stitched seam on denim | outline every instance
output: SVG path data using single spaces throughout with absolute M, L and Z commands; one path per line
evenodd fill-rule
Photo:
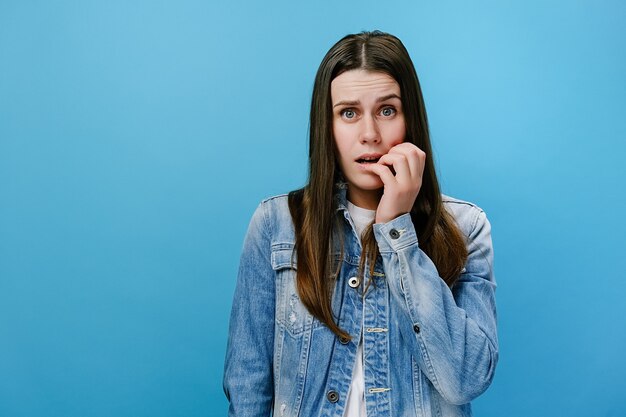
M 441 386 L 436 375 L 430 358 L 424 342 L 422 336 L 418 334 L 416 337 L 422 351 L 425 363 L 426 363 L 428 370 L 431 375 L 433 384 L 440 393 L 441 391 Z
M 280 381 L 281 377 L 280 368 L 280 364 L 282 360 L 282 356 L 284 343 L 284 329 L 281 329 L 281 326 L 275 320 L 275 330 L 274 335 L 275 339 L 277 338 L 276 344 L 278 348 L 275 354 L 275 361 L 274 370 L 276 379 L 274 383 L 276 387 L 280 387 Z
M 416 358 L 412 355 L 411 356 L 412 374 L 413 390 L 414 406 L 418 417 L 425 417 L 424 405 L 421 382 L 421 372 L 417 364 Z
M 465 201 L 458 200 L 442 199 L 442 203 L 447 204 L 465 205 L 474 208 L 480 208 L 477 206 L 473 203 Z
M 277 381 L 275 381 L 275 387 L 279 387 L 280 379 L 279 364 L 281 364 L 284 341 L 285 330 L 281 323 L 280 316 L 282 304 L 279 297 L 282 297 L 282 292 L 276 287 L 280 286 L 284 291 L 284 286 L 281 280 L 278 279 L 278 271 L 274 270 L 274 280 L 275 286 L 274 297 L 275 309 L 274 326 L 275 324 L 274 338 L 278 338 L 278 347 L 277 358 L 276 375 Z M 265 229 L 262 233 L 273 231 L 270 224 L 267 206 L 267 199 L 262 203 L 263 211 L 263 221 L 265 225 Z M 271 236 L 267 236 L 270 243 L 270 261 L 272 256 Z
M 391 348 L 390 344 L 391 342 L 389 336 L 385 336 L 386 346 L 387 360 L 386 362 L 387 366 L 385 371 L 386 377 L 386 382 L 388 387 L 392 387 L 391 376 L 391 363 L 390 356 Z M 389 292 L 391 291 L 387 282 L 385 280 L 385 284 L 386 295 L 384 300 L 386 312 L 386 326 L 389 326 L 390 315 L 391 309 L 390 302 L 391 298 Z M 389 411 L 389 416 L 393 417 L 394 413 L 390 406 Z M 388 405 L 391 406 L 392 402 L 390 397 L 389 400 Z
M 402 251 L 410 247 L 415 244 L 417 244 L 417 239 L 412 239 L 407 242 L 401 245 L 398 245 L 396 249 L 394 250 L 397 252 Z
M 469 237 L 475 232 L 479 217 L 482 212 L 482 210 L 479 210 L 476 214 L 470 231 L 468 237 Z
M 270 243 L 271 241 L 271 235 L 266 234 L 270 231 L 274 232 L 273 231 L 270 227 L 269 217 L 267 211 L 267 206 L 266 204 L 262 204 L 262 208 L 263 222 L 265 226 L 264 230 L 262 230 L 262 234 L 267 238 Z
M 434 413 L 436 417 L 443 417 L 443 414 L 442 414 L 440 402 L 438 400 L 439 397 L 442 397 L 442 395 L 434 396 L 436 397 L 431 400 L 431 408 L 433 408 L 435 409 L 435 413 Z
M 294 415 L 300 415 L 300 407 L 301 407 L 307 368 L 308 368 L 308 361 L 312 335 L 312 329 L 309 329 L 303 337 L 302 343 L 307 347 L 303 350 L 300 360 L 300 369 L 298 373 L 300 380 L 298 383 L 298 390 L 294 407 Z
M 415 336 L 417 341 L 421 348 L 423 356 L 429 372 L 432 376 L 433 384 L 439 388 L 440 386 L 429 356 L 424 342 L 421 334 L 416 334 Z M 415 316 L 416 309 L 413 302 L 408 293 L 403 291 L 403 293 L 408 312 L 413 324 L 419 323 L 418 317 Z M 402 268 L 403 262 L 400 261 L 400 257 L 398 255 L 398 260 L 400 267 L 400 275 L 402 280 L 405 279 L 406 273 L 403 267 Z
M 272 266 L 277 272 L 284 269 L 290 269 L 297 270 L 297 261 L 294 260 L 293 257 L 296 252 L 291 249 L 276 249 L 272 248 L 271 252 Z M 283 259 L 284 257 L 288 257 L 288 260 Z
M 288 197 L 288 193 L 282 193 L 284 194 L 280 194 L 264 198 L 261 203 L 265 203 L 276 199 L 284 198 Z
M 272 251 L 289 250 L 293 250 L 295 246 L 294 243 L 288 242 L 276 242 L 271 244 L 271 247 Z
M 475 239 L 471 239 L 470 236 L 474 235 L 478 226 L 478 221 L 482 214 L 486 222 L 488 221 L 482 209 L 477 215 L 475 219 L 473 227 L 468 236 L 469 244 L 469 248 L 473 247 L 477 248 L 484 261 L 488 264 L 490 269 L 493 269 L 493 264 L 489 260 L 485 253 L 480 246 L 475 243 Z M 496 285 L 495 281 L 489 281 L 495 285 Z M 491 276 L 493 277 L 493 270 Z M 492 246 L 492 252 L 493 250 L 493 244 Z M 470 252 L 468 247 L 468 253 Z M 483 223 L 483 227 L 485 226 Z M 468 258 L 469 261 L 469 255 Z

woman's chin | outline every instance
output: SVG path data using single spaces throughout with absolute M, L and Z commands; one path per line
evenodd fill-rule
M 383 182 L 378 178 L 367 181 L 362 181 L 354 185 L 361 189 L 367 191 L 374 191 L 381 190 L 384 186 Z
M 384 185 L 381 181 L 371 181 L 373 182 L 348 183 L 348 189 L 358 192 L 371 193 L 375 193 L 382 194 Z

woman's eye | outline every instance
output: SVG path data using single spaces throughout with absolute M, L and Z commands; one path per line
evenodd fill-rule
M 381 114 L 386 117 L 389 117 L 395 114 L 395 109 L 391 107 L 386 107 L 382 109 Z
M 349 109 L 346 109 L 342 111 L 343 118 L 344 117 L 348 119 L 351 119 L 355 117 L 355 113 L 353 110 Z

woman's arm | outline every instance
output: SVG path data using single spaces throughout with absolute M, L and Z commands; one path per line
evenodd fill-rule
M 487 389 L 493 378 L 498 358 L 498 346 L 496 326 L 495 280 L 493 274 L 493 255 L 489 221 L 482 210 L 472 206 L 472 227 L 468 237 L 468 258 L 465 269 L 451 290 L 439 275 L 435 266 L 426 254 L 420 249 L 414 227 L 409 214 L 402 215 L 386 223 L 374 224 L 374 232 L 381 254 L 393 301 L 406 316 L 400 323 L 400 330 L 409 343 L 419 366 L 445 400 L 454 404 L 468 403 Z
M 275 291 L 274 272 L 271 265 L 270 239 L 268 235 L 268 223 L 263 204 L 261 204 L 254 213 L 245 238 L 239 266 L 238 278 L 234 296 L 231 314 L 223 383 L 225 393 L 230 403 L 229 417 L 270 416 L 273 399 L 273 376 L 272 372 L 275 302 Z

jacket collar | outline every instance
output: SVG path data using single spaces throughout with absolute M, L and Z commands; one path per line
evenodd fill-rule
M 335 183 L 334 188 L 334 203 L 337 211 L 344 210 L 342 211 L 347 211 L 347 195 L 348 183 L 341 179 Z

